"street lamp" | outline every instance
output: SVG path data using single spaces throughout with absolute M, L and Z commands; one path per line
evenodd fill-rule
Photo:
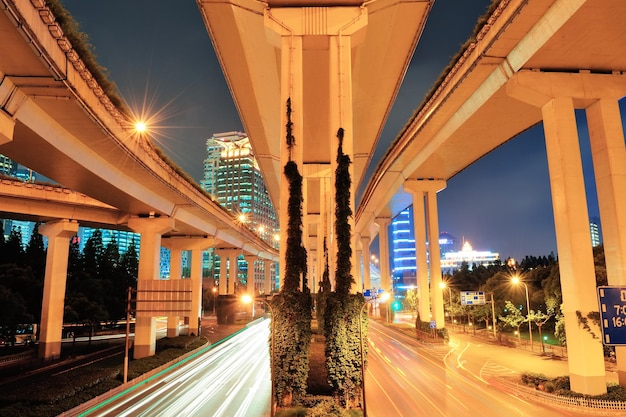
M 275 406 L 274 375 L 274 347 L 275 343 L 274 324 L 274 313 L 271 304 L 266 300 L 262 298 L 254 298 L 247 294 L 246 294 L 241 297 L 241 301 L 246 304 L 251 303 L 255 301 L 260 301 L 264 303 L 268 308 L 270 312 L 270 364 L 271 386 L 270 413 L 270 417 L 274 417 Z
M 361 307 L 358 319 L 359 319 L 359 329 L 360 351 L 361 366 L 362 388 L 363 415 L 363 417 L 367 417 L 366 401 L 365 382 L 365 376 L 364 347 L 362 327 L 362 316 L 364 308 L 369 305 L 367 301 Z
M 216 313 L 216 298 L 218 290 L 217 287 L 214 286 L 212 289 L 213 297 L 213 314 L 215 317 Z
M 529 299 L 528 288 L 526 284 L 520 280 L 518 276 L 514 276 L 511 280 L 513 284 L 518 285 L 516 284 L 521 284 L 524 286 L 525 290 L 526 299 L 527 305 L 527 315 L 529 330 L 529 337 L 530 341 L 531 351 L 533 351 L 533 347 L 532 328 L 530 317 L 530 308 Z

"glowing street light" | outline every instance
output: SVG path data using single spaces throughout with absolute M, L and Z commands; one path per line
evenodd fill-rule
M 147 126 L 145 122 L 141 121 L 136 121 L 135 124 L 134 129 L 135 127 L 136 132 L 141 133 L 143 133 L 147 131 Z
M 527 315 L 529 331 L 529 336 L 531 348 L 531 351 L 533 351 L 532 324 L 531 326 L 530 315 L 530 310 L 529 299 L 528 288 L 526 284 L 520 280 L 518 276 L 514 276 L 511 280 L 512 283 L 516 285 L 518 284 L 522 284 L 524 286 L 525 290 L 526 299 L 527 305 Z

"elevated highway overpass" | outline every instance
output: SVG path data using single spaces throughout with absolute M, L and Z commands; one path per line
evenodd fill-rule
M 578 324 L 577 314 L 598 311 L 594 268 L 583 176 L 574 109 L 585 109 L 588 124 L 603 230 L 609 285 L 626 285 L 626 157 L 623 128 L 618 101 L 626 95 L 626 28 L 623 24 L 626 13 L 626 4 L 619 1 L 532 1 L 502 1 L 493 10 L 486 23 L 462 52 L 430 96 L 416 111 L 379 164 L 359 204 L 356 219 L 356 232 L 362 236 L 374 236 L 379 230 L 375 223 L 383 224 L 412 203 L 415 218 L 416 250 L 418 262 L 418 287 L 428 288 L 428 272 L 434 318 L 443 322 L 441 287 L 437 284 L 441 274 L 437 247 L 430 247 L 430 264 L 426 263 L 427 242 L 438 241 L 436 193 L 445 187 L 446 181 L 497 147 L 540 122 L 544 127 L 554 212 L 572 386 L 579 392 L 599 392 L 604 388 L 603 366 L 600 346 Z M 626 383 L 626 352 L 618 346 L 620 383 Z M 429 314 L 428 306 L 420 305 L 421 314 Z M 380 228 L 382 241 L 386 241 L 386 228 Z
M 369 242 L 379 232 L 382 288 L 390 289 L 387 227 L 392 217 L 412 204 L 414 213 L 421 316 L 432 317 L 438 328 L 444 323 L 438 244 L 427 249 L 427 242 L 438 242 L 436 193 L 445 187 L 446 181 L 489 152 L 542 121 L 545 129 L 566 322 L 572 388 L 579 392 L 600 393 L 606 389 L 601 344 L 579 326 L 576 312 L 586 315 L 598 310 L 584 187 L 574 109 L 586 109 L 603 226 L 610 284 L 626 285 L 626 160 L 623 131 L 618 102 L 626 93 L 626 25 L 626 5 L 618 0 L 504 0 L 494 3 L 481 29 L 454 61 L 429 98 L 417 110 L 381 161 L 356 210 L 353 248 L 360 248 L 364 267 L 363 278 L 356 269 L 357 289 L 369 288 Z M 202 14 L 252 144 L 265 157 L 262 168 L 276 202 L 286 201 L 285 186 L 278 184 L 282 166 L 290 159 L 297 162 L 305 179 L 305 244 L 320 272 L 320 247 L 325 236 L 332 242 L 335 133 L 340 126 L 350 134 L 345 152 L 353 159 L 353 180 L 357 186 L 367 179 L 362 176 L 420 32 L 431 2 L 358 1 L 274 2 L 197 0 Z M 286 149 L 284 126 L 292 122 L 299 144 L 293 149 Z M 289 97 L 296 116 L 286 119 L 285 103 Z M 626 385 L 626 365 L 620 364 L 620 380 Z M 281 223 L 287 217 L 281 205 Z
M 438 327 L 442 326 L 443 315 L 437 245 L 430 247 L 430 264 L 426 263 L 426 242 L 438 239 L 436 194 L 452 176 L 501 144 L 539 122 L 544 122 L 553 197 L 566 322 L 572 390 L 596 395 L 606 389 L 601 344 L 578 325 L 576 312 L 585 315 L 598 310 L 574 110 L 585 107 L 588 117 L 603 225 L 610 284 L 623 285 L 626 261 L 624 137 L 616 101 L 624 95 L 624 6 L 620 0 L 503 0 L 495 6 L 483 28 L 455 62 L 433 94 L 415 113 L 379 166 L 358 208 L 354 205 L 355 250 L 358 245 L 365 260 L 370 239 L 378 231 L 386 243 L 385 225 L 394 213 L 412 203 L 416 220 L 416 247 L 421 298 L 426 301 L 431 286 L 432 316 Z M 261 167 L 281 217 L 281 233 L 285 233 L 287 187 L 281 179 L 282 168 L 289 159 L 297 163 L 305 178 L 304 235 L 315 278 L 322 270 L 321 245 L 326 236 L 333 242 L 333 184 L 337 130 L 345 129 L 344 150 L 352 158 L 353 190 L 366 179 L 363 175 L 433 1 L 277 1 L 273 2 L 197 0 L 197 2 L 256 154 L 261 155 Z M 103 202 L 152 220 L 143 228 L 153 236 L 152 248 L 164 233 L 186 227 L 190 233 L 202 230 L 199 212 L 210 211 L 206 201 L 161 160 L 145 142 L 131 132 L 128 122 L 87 74 L 41 0 L 22 2 L 3 0 L 5 14 L 0 16 L 1 97 L 2 109 L 0 151 L 47 176 Z M 47 168 L 40 160 L 15 144 L 16 140 L 31 140 L 54 159 Z M 287 123 L 292 125 L 296 143 L 290 147 L 285 144 Z M 355 289 L 369 287 L 367 261 L 364 272 Z M 618 367 L 621 381 L 626 374 L 618 347 Z M 109 178 L 109 170 L 117 165 L 126 167 Z M 381 273 L 388 278 L 389 266 L 381 262 Z M 287 115 L 288 98 L 293 112 Z M 182 225 L 174 227 L 173 218 Z
M 201 251 L 211 247 L 221 249 L 232 265 L 237 255 L 245 253 L 266 261 L 278 260 L 276 249 L 247 228 L 239 226 L 234 216 L 214 201 L 186 176 L 164 159 L 147 137 L 134 131 L 134 120 L 110 98 L 63 31 L 60 22 L 65 16 L 55 16 L 45 1 L 3 0 L 0 6 L 0 153 L 95 201 L 82 200 L 83 209 L 70 210 L 66 202 L 57 201 L 56 214 L 49 212 L 52 205 L 33 200 L 32 192 L 43 192 L 32 188 L 30 196 L 12 197 L 15 209 L 3 204 L 2 212 L 19 211 L 25 216 L 29 210 L 47 209 L 49 213 L 31 213 L 31 218 L 44 217 L 50 220 L 40 230 L 49 240 L 40 353 L 45 358 L 58 356 L 59 352 L 69 238 L 77 231 L 79 221 L 92 221 L 80 217 L 84 214 L 96 223 L 109 224 L 110 228 L 124 228 L 141 233 L 139 281 L 158 279 L 160 248 L 162 244 L 172 249 L 172 259 L 180 257 L 182 250 L 192 250 L 193 299 L 190 326 L 193 330 L 200 312 L 202 263 Z M 137 318 L 136 357 L 154 354 L 155 318 Z M 234 278 L 227 280 L 225 270 L 219 292 L 226 293 L 234 289 Z M 57 221 L 51 221 L 53 217 L 62 214 Z

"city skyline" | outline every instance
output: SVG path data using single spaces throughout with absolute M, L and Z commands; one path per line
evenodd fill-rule
M 202 175 L 205 142 L 213 133 L 244 130 L 195 2 L 180 3 L 173 7 L 167 2 L 159 2 L 111 0 L 95 8 L 88 3 L 75 0 L 62 0 L 65 6 L 88 36 L 101 65 L 108 68 L 110 79 L 115 82 L 130 108 L 141 113 L 141 109 L 158 117 L 154 140 L 170 157 L 199 183 Z M 448 181 L 447 188 L 438 194 L 440 232 L 449 232 L 461 239 L 470 240 L 475 247 L 499 251 L 502 258 L 557 254 L 547 162 L 542 126 L 538 125 L 487 155 Z M 491 1 L 440 0 L 435 2 L 424 31 L 380 139 L 367 173 L 371 174 L 389 145 L 407 122 L 442 71 L 470 36 L 478 18 L 483 15 Z M 586 174 L 590 216 L 598 216 L 590 159 L 583 113 L 576 112 L 579 119 L 582 153 Z

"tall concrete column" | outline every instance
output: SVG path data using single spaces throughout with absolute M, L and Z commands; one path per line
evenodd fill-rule
M 424 191 L 419 187 L 411 188 L 412 183 L 407 181 L 404 185 L 405 190 L 412 192 L 412 206 L 414 222 L 415 252 L 416 250 L 416 269 L 419 303 L 418 310 L 421 321 L 425 322 L 430 321 L 431 317 L 430 308 L 429 273 L 427 256 L 426 225 L 426 211 L 424 197 Z
M 622 96 L 626 88 L 626 77 L 612 74 L 566 73 L 520 71 L 513 76 L 507 85 L 507 94 L 541 109 L 543 117 L 558 251 L 565 325 L 567 335 L 568 361 L 571 390 L 593 396 L 607 392 L 602 344 L 588 331 L 579 325 L 579 315 L 585 317 L 598 310 L 594 263 L 590 237 L 588 213 L 578 135 L 574 110 L 575 101 L 584 105 L 597 100 L 594 94 L 606 95 L 610 93 Z M 599 111 L 591 109 L 593 119 Z
M 218 291 L 219 295 L 223 295 L 228 293 L 227 280 L 227 251 L 221 250 L 216 252 L 220 259 L 220 267 L 219 274 Z
M 361 236 L 362 253 L 363 261 L 363 285 L 364 289 L 371 289 L 371 281 L 370 258 L 370 244 L 371 240 L 369 236 Z
M 390 217 L 376 217 L 375 222 L 379 229 L 379 250 L 380 272 L 381 288 L 385 291 L 392 293 L 392 286 L 390 274 L 389 249 L 389 235 L 388 228 L 391 222 Z
M 202 252 L 209 246 L 203 246 L 201 247 L 196 247 L 191 250 L 191 269 L 192 291 L 192 295 L 191 312 L 189 316 L 189 335 L 199 335 L 201 330 L 202 310 L 202 271 L 203 259 Z
M 173 219 L 167 218 L 143 218 L 131 217 L 128 222 L 128 226 L 134 231 L 141 234 L 138 273 L 138 280 L 150 280 L 159 279 L 161 235 L 173 229 L 174 225 Z M 135 359 L 154 355 L 156 344 L 156 318 L 152 317 L 137 317 L 135 323 L 134 354 Z
M 255 264 L 258 257 L 257 255 L 244 255 L 244 259 L 246 260 L 247 264 L 247 272 L 246 293 L 253 297 L 258 294 L 259 290 L 257 283 L 256 270 Z
M 353 36 L 367 26 L 367 13 L 362 9 L 346 8 L 336 24 L 328 24 L 326 30 L 329 35 L 329 66 L 329 132 L 331 155 L 331 167 L 332 207 L 335 207 L 335 175 L 337 164 L 336 158 L 338 147 L 338 130 L 343 128 L 342 152 L 349 157 L 351 162 L 348 169 L 351 180 L 349 205 L 352 215 L 347 218 L 351 231 L 355 231 L 355 205 L 356 183 L 354 179 L 354 128 L 352 78 L 352 48 L 356 46 L 362 41 L 363 37 Z M 354 279 L 350 292 L 355 293 L 362 288 L 361 283 L 356 280 L 357 274 L 356 239 L 353 233 L 350 241 L 351 275 Z
M 303 82 L 303 39 L 293 27 L 294 19 L 299 21 L 299 15 L 284 14 L 282 9 L 271 10 L 267 8 L 265 18 L 266 26 L 278 36 L 270 39 L 279 48 L 281 53 L 280 57 L 281 61 L 280 82 L 281 90 L 280 94 L 281 134 L 279 139 L 281 142 L 280 161 L 281 171 L 289 160 L 297 164 L 299 172 L 302 176 L 304 117 Z M 280 184 L 280 201 L 284 203 L 279 207 L 280 231 L 280 240 L 281 244 L 279 249 L 281 274 L 280 287 L 284 286 L 284 278 L 287 236 L 288 232 L 288 214 L 289 184 L 283 173 Z M 296 141 L 290 149 L 287 145 L 287 131 L 286 127 L 288 123 L 287 110 L 288 99 L 291 104 L 291 133 Z
M 563 300 L 567 337 L 568 358 L 571 388 L 575 391 L 591 394 L 600 394 L 606 392 L 605 369 L 601 344 L 587 331 L 579 325 L 577 313 L 585 317 L 591 312 L 598 311 L 598 302 L 596 292 L 594 263 L 592 251 L 583 174 L 573 102 L 572 98 L 560 97 L 551 100 L 542 107 L 556 231 Z
M 48 238 L 42 306 L 41 326 L 38 357 L 44 359 L 55 359 L 60 358 L 66 283 L 70 238 L 77 233 L 79 225 L 76 221 L 66 220 L 45 223 L 39 228 L 39 232 Z
M 238 283 L 238 256 L 236 252 L 232 250 L 228 252 L 228 272 L 229 276 L 228 283 L 228 294 L 235 294 L 236 286 Z
M 353 246 L 356 250 L 354 251 L 356 255 L 355 260 L 356 265 L 355 266 L 355 276 L 354 276 L 357 288 L 357 292 L 363 293 L 364 289 L 363 281 L 363 277 L 361 265 L 362 257 L 363 250 L 358 248 L 361 242 L 360 235 L 355 234 L 355 242 Z
M 624 143 L 624 134 L 618 100 L 614 98 L 599 100 L 586 109 L 587 118 L 602 228 L 607 275 L 609 285 L 622 286 L 626 285 L 626 151 Z M 617 369 L 620 386 L 626 386 L 626 346 L 616 346 Z
M 170 280 L 176 280 L 182 278 L 182 249 L 174 249 L 170 248 Z M 179 337 L 179 328 L 180 316 L 168 316 L 167 321 L 167 338 Z
M 431 189 L 426 193 L 427 207 L 427 222 L 429 243 L 430 261 L 430 280 L 431 298 L 433 318 L 438 329 L 445 327 L 445 318 L 443 304 L 443 290 L 441 286 L 442 280 L 441 265 L 440 263 L 441 259 L 439 243 L 438 213 L 437 202 L 437 191 Z M 441 181 L 433 181 L 433 183 L 438 183 L 437 187 L 441 186 L 441 189 L 445 188 L 445 183 Z M 436 184 L 430 184 L 431 186 Z
M 413 197 L 414 230 L 416 246 L 417 272 L 420 305 L 419 310 L 421 321 L 427 321 L 434 320 L 437 328 L 445 327 L 445 318 L 443 308 L 443 292 L 441 286 L 442 278 L 441 273 L 439 239 L 438 212 L 436 194 L 446 187 L 445 181 L 439 180 L 433 180 L 411 179 L 404 182 L 404 189 L 412 193 Z M 431 256 L 427 257 L 427 249 Z
M 271 277 L 271 262 L 267 260 L 263 260 L 262 262 L 263 266 L 264 282 L 264 292 L 267 296 L 268 295 L 273 291 L 274 287 Z

